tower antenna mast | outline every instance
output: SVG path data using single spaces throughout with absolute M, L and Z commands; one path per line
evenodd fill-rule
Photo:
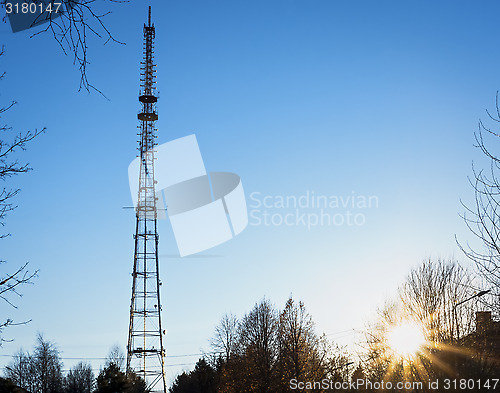
M 143 378 L 151 391 L 157 391 L 166 393 L 166 385 L 164 367 L 165 351 L 163 345 L 163 333 L 161 322 L 161 312 L 158 245 L 159 238 L 157 228 L 157 198 L 155 188 L 154 149 L 157 144 L 155 123 L 158 118 L 156 107 L 157 98 L 156 89 L 156 71 L 153 59 L 155 28 L 151 21 L 151 7 L 149 7 L 148 18 L 148 25 L 144 24 L 144 60 L 141 64 L 141 87 L 139 99 L 142 105 L 142 111 L 137 115 L 140 122 L 139 129 L 139 148 L 140 164 L 138 199 L 136 210 L 136 229 L 134 237 L 135 244 L 131 303 L 127 351 L 127 374 L 133 371 Z

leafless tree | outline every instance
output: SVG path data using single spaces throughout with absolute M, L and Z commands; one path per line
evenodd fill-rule
M 37 343 L 33 355 L 32 355 L 39 386 L 40 386 L 39 391 L 42 393 L 48 393 L 60 391 L 62 390 L 63 377 L 62 376 L 62 364 L 59 351 L 54 343 L 48 341 L 43 338 L 42 334 L 39 333 L 37 337 Z
M 27 270 L 28 263 L 25 263 L 24 265 L 17 269 L 14 273 L 3 276 L 0 282 L 0 298 L 16 309 L 18 307 L 13 303 L 12 296 L 16 296 L 20 297 L 23 295 L 18 292 L 18 288 L 23 285 L 32 283 L 32 279 L 37 275 L 38 271 L 31 272 Z M 7 327 L 14 325 L 26 324 L 30 321 L 14 322 L 12 319 L 8 318 L 0 322 L 0 333 Z M 0 343 L 6 339 L 0 338 Z
M 220 355 L 212 363 L 219 375 L 219 390 L 229 393 L 237 392 L 280 393 L 290 392 L 290 380 L 295 379 L 302 381 L 318 381 L 324 378 L 339 379 L 347 379 L 348 354 L 343 348 L 333 345 L 323 336 L 318 337 L 315 331 L 315 325 L 304 304 L 289 297 L 282 311 L 278 310 L 266 299 L 261 300 L 251 311 L 238 321 L 234 315 L 225 315 L 216 329 L 215 336 L 211 339 L 212 346 Z
M 216 325 L 214 337 L 210 341 L 211 346 L 214 351 L 223 355 L 223 360 L 227 362 L 236 351 L 238 338 L 238 320 L 234 314 L 225 314 L 222 318 L 218 326 Z
M 325 373 L 324 376 L 326 376 L 333 381 L 348 381 L 352 374 L 354 369 L 353 355 L 348 351 L 347 347 L 327 341 L 325 334 L 319 337 L 319 349 L 317 353 L 317 358 L 319 361 L 314 362 L 320 367 L 316 366 L 316 374 L 323 376 L 321 373 Z
M 6 376 L 19 386 L 30 392 L 50 393 L 62 391 L 63 382 L 62 369 L 62 364 L 59 352 L 55 344 L 44 339 L 42 335 L 38 334 L 37 339 L 37 343 L 32 354 L 20 351 L 6 368 Z
M 279 317 L 278 340 L 278 355 L 277 370 L 282 382 L 281 386 L 287 387 L 291 379 L 306 381 L 320 381 L 327 378 L 333 381 L 348 380 L 348 373 L 349 355 L 345 348 L 328 341 L 325 335 L 317 336 L 314 322 L 302 301 L 295 301 L 291 296 L 287 301 L 284 308 Z
M 0 181 L 5 181 L 6 179 L 19 174 L 29 172 L 31 169 L 28 164 L 19 162 L 18 159 L 12 157 L 17 151 L 26 149 L 26 145 L 39 135 L 45 131 L 45 128 L 38 130 L 22 132 L 15 134 L 11 137 L 12 128 L 0 122 Z M 3 186 L 0 190 L 0 225 L 3 226 L 5 225 L 4 219 L 8 213 L 17 207 L 12 202 L 12 198 L 17 195 L 20 189 L 10 189 Z M 6 112 L 16 105 L 16 101 L 12 101 L 8 104 L 0 107 L 0 120 Z M 0 50 L 0 58 L 5 54 L 4 46 Z M 5 77 L 5 73 L 0 74 L 0 81 Z M 0 234 L 0 239 L 9 235 L 7 234 Z
M 319 340 L 315 332 L 315 326 L 311 316 L 306 310 L 303 302 L 296 302 L 290 297 L 287 301 L 284 309 L 281 313 L 279 319 L 278 344 L 279 345 L 278 358 L 278 367 L 282 376 L 289 381 L 293 378 L 301 380 L 316 380 L 317 377 L 324 377 L 315 374 L 322 367 L 317 367 L 321 360 L 318 356 L 319 354 Z M 323 360 L 326 365 L 327 358 L 325 357 Z
M 478 308 L 477 299 L 473 298 L 475 291 L 474 276 L 456 261 L 452 260 L 428 260 L 412 269 L 398 291 L 398 298 L 387 302 L 378 311 L 378 320 L 366 330 L 366 340 L 361 345 L 365 348 L 364 361 L 364 368 L 370 380 L 381 380 L 385 379 L 417 381 L 433 377 L 450 368 L 444 359 L 453 357 L 452 355 L 461 351 L 468 352 L 464 347 L 464 338 L 474 331 L 475 312 Z M 422 347 L 404 359 L 397 352 L 398 348 L 391 348 L 390 335 L 399 326 L 413 326 L 422 332 L 425 340 Z M 436 359 L 438 353 L 441 360 Z
M 40 14 L 39 17 L 47 20 L 46 23 L 33 27 L 34 31 L 31 37 L 46 33 L 51 34 L 58 44 L 65 55 L 71 54 L 73 57 L 73 61 L 79 68 L 81 77 L 80 80 L 80 89 L 83 88 L 88 91 L 92 89 L 101 93 L 96 87 L 91 84 L 87 76 L 87 67 L 89 63 L 88 56 L 88 44 L 91 35 L 103 41 L 104 44 L 111 42 L 123 44 L 123 42 L 118 41 L 110 31 L 104 22 L 104 18 L 111 13 L 107 6 L 102 7 L 100 4 L 107 3 L 129 3 L 125 0 L 105 0 L 99 2 L 95 0 L 51 0 L 52 5 L 55 2 L 64 4 L 64 9 L 57 13 L 53 12 L 49 13 Z M 5 8 L 5 4 L 10 0 L 0 0 L 0 4 Z M 36 4 L 41 2 L 38 0 L 24 0 Z M 36 24 L 40 20 L 35 20 Z M 6 22 L 5 16 L 3 21 Z
M 365 330 L 365 336 L 363 341 L 359 343 L 362 350 L 362 359 L 367 377 L 373 381 L 379 381 L 383 380 L 390 366 L 391 361 L 386 342 L 385 341 L 390 327 L 396 324 L 400 313 L 399 304 L 393 301 L 386 301 L 384 305 L 377 310 L 377 320 Z
M 256 386 L 256 392 L 269 392 L 273 383 L 273 367 L 277 359 L 278 319 L 277 311 L 268 299 L 263 299 L 260 303 L 256 304 L 252 311 L 243 318 L 240 325 L 240 350 L 244 351 L 246 372 L 252 384 Z
M 483 248 L 472 247 L 469 243 L 463 244 L 457 241 L 462 250 L 475 264 L 487 283 L 496 293 L 496 299 L 498 300 L 500 281 L 500 181 L 499 177 L 500 171 L 500 161 L 499 154 L 495 153 L 488 145 L 500 142 L 500 115 L 499 96 L 498 91 L 496 97 L 495 113 L 486 110 L 490 122 L 497 127 L 498 131 L 493 130 L 480 120 L 478 130 L 475 134 L 476 146 L 489 161 L 490 170 L 478 169 L 473 164 L 473 177 L 470 182 L 474 191 L 475 201 L 473 208 L 462 203 L 466 210 L 462 217 L 469 229 L 482 243 Z M 498 313 L 498 302 L 494 303 Z
M 110 351 L 106 359 L 105 366 L 106 367 L 107 367 L 111 364 L 115 364 L 118 368 L 119 370 L 124 371 L 125 359 L 125 355 L 121 347 L 117 344 L 115 344 L 110 350 Z
M 457 305 L 471 297 L 475 290 L 473 275 L 460 265 L 457 261 L 451 260 L 447 261 L 439 259 L 435 261 L 429 259 L 425 261 L 418 267 L 411 269 L 404 284 L 400 287 L 399 292 L 403 313 L 420 322 L 427 333 L 427 339 L 433 343 L 450 342 L 455 342 L 461 337 L 471 332 L 474 327 L 474 319 L 476 308 L 473 301 L 461 307 Z
M 0 181 L 4 181 L 10 177 L 30 171 L 29 164 L 24 163 L 20 163 L 18 159 L 12 157 L 20 150 L 25 150 L 27 144 L 46 129 L 29 131 L 8 136 L 12 132 L 12 128 L 0 122 Z M 25 264 L 9 273 L 4 273 L 0 278 L 0 298 L 16 309 L 16 306 L 12 297 L 20 297 L 19 288 L 26 284 L 30 284 L 33 278 L 37 275 L 38 271 L 29 271 L 27 267 L 28 263 Z M 5 218 L 7 214 L 16 208 L 13 202 L 13 198 L 18 194 L 19 189 L 13 189 L 5 187 L 0 187 L 0 226 L 5 226 Z M 15 323 L 12 319 L 8 318 L 0 322 L 0 333 L 8 326 L 27 323 L 27 321 Z M 17 103 L 13 101 L 7 105 L 0 107 L 0 120 L 4 114 Z M 0 233 L 0 240 L 10 234 L 5 233 Z M 4 47 L 0 51 L 0 57 L 4 55 Z M 0 258 L 0 265 L 6 262 Z M 6 74 L 1 74 L 0 81 L 4 76 Z M 0 338 L 0 343 L 4 340 Z
M 30 355 L 21 350 L 14 356 L 12 361 L 5 369 L 5 373 L 7 377 L 19 386 L 23 387 L 29 391 L 34 391 L 33 389 L 35 385 L 34 378 L 34 372 L 32 360 Z

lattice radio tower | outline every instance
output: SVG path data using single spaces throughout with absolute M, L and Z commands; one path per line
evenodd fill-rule
M 141 64 L 141 88 L 139 99 L 142 105 L 142 111 L 138 114 L 140 134 L 139 147 L 140 164 L 138 199 L 136 210 L 136 221 L 135 244 L 129 330 L 127 349 L 127 373 L 132 370 L 145 379 L 148 386 L 152 391 L 166 392 L 166 385 L 164 367 L 165 351 L 163 345 L 163 332 L 161 324 L 161 309 L 158 248 L 157 215 L 157 202 L 155 189 L 154 156 L 154 149 L 156 145 L 156 134 L 155 122 L 158 118 L 156 111 L 157 97 L 155 83 L 155 66 L 153 59 L 155 28 L 151 21 L 151 8 L 149 6 L 148 25 L 144 25 L 144 60 Z

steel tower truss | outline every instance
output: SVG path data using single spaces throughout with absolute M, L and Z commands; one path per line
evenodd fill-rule
M 163 345 L 163 333 L 161 322 L 161 313 L 158 244 L 159 238 L 157 230 L 157 199 L 155 190 L 154 155 L 154 149 L 156 145 L 156 134 L 155 122 L 158 118 L 156 111 L 157 94 L 155 84 L 156 72 L 153 57 L 155 27 L 151 23 L 151 7 L 149 7 L 148 25 L 144 25 L 144 60 L 141 64 L 141 88 L 139 99 L 142 105 L 142 111 L 138 115 L 140 126 L 139 154 L 141 163 L 139 177 L 138 201 L 136 208 L 136 224 L 132 290 L 129 329 L 127 349 L 127 373 L 132 370 L 145 379 L 148 386 L 152 391 L 166 392 L 164 365 L 165 351 Z

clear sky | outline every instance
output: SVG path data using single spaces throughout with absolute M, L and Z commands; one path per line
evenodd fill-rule
M 410 268 L 426 258 L 453 257 L 465 261 L 453 238 L 472 240 L 459 215 L 463 210 L 459 200 L 472 201 L 472 190 L 468 183 L 472 161 L 481 162 L 481 153 L 472 147 L 479 117 L 486 119 L 485 109 L 494 109 L 495 93 L 500 86 L 499 61 L 498 1 L 407 1 L 273 0 L 233 1 L 172 0 L 166 1 L 133 1 L 127 4 L 96 3 L 114 10 L 105 20 L 111 32 L 126 46 L 90 39 L 88 79 L 110 98 L 78 91 L 79 71 L 49 35 L 30 38 L 30 30 L 13 34 L 2 25 L 0 39 L 6 50 L 0 64 L 7 77 L 0 83 L 0 98 L 3 105 L 13 99 L 20 103 L 1 120 L 18 130 L 47 127 L 47 131 L 18 156 L 35 168 L 31 173 L 6 182 L 23 190 L 16 199 L 19 208 L 8 216 L 5 229 L 13 235 L 0 241 L 0 257 L 9 262 L 1 268 L 10 271 L 27 261 L 41 273 L 32 286 L 23 288 L 18 311 L 0 303 L 1 314 L 18 320 L 33 319 L 30 324 L 5 330 L 5 336 L 15 340 L 0 347 L 0 367 L 20 348 L 32 349 L 37 330 L 60 347 L 66 370 L 81 359 L 90 360 L 97 371 L 113 344 L 126 345 L 128 325 L 133 251 L 134 213 L 121 207 L 131 205 L 126 168 L 136 155 L 139 70 L 142 53 L 142 27 L 151 3 L 156 31 L 155 59 L 158 65 L 158 143 L 195 133 L 208 171 L 231 171 L 242 177 L 251 224 L 235 239 L 195 256 L 180 259 L 168 221 L 160 222 L 160 241 L 163 323 L 168 332 L 166 340 L 168 381 L 181 370 L 191 368 L 201 350 L 210 351 L 208 340 L 225 311 L 241 316 L 265 296 L 281 308 L 290 294 L 305 303 L 320 331 L 341 343 L 352 345 L 357 337 L 354 329 L 361 329 L 387 297 L 392 296 Z M 282 196 L 291 199 L 313 194 L 333 199 L 373 197 L 371 206 L 312 207 L 270 206 Z M 289 225 L 264 225 L 264 210 L 277 222 L 287 214 L 336 215 L 338 220 L 355 214 L 363 225 L 320 225 L 309 227 L 299 220 Z

